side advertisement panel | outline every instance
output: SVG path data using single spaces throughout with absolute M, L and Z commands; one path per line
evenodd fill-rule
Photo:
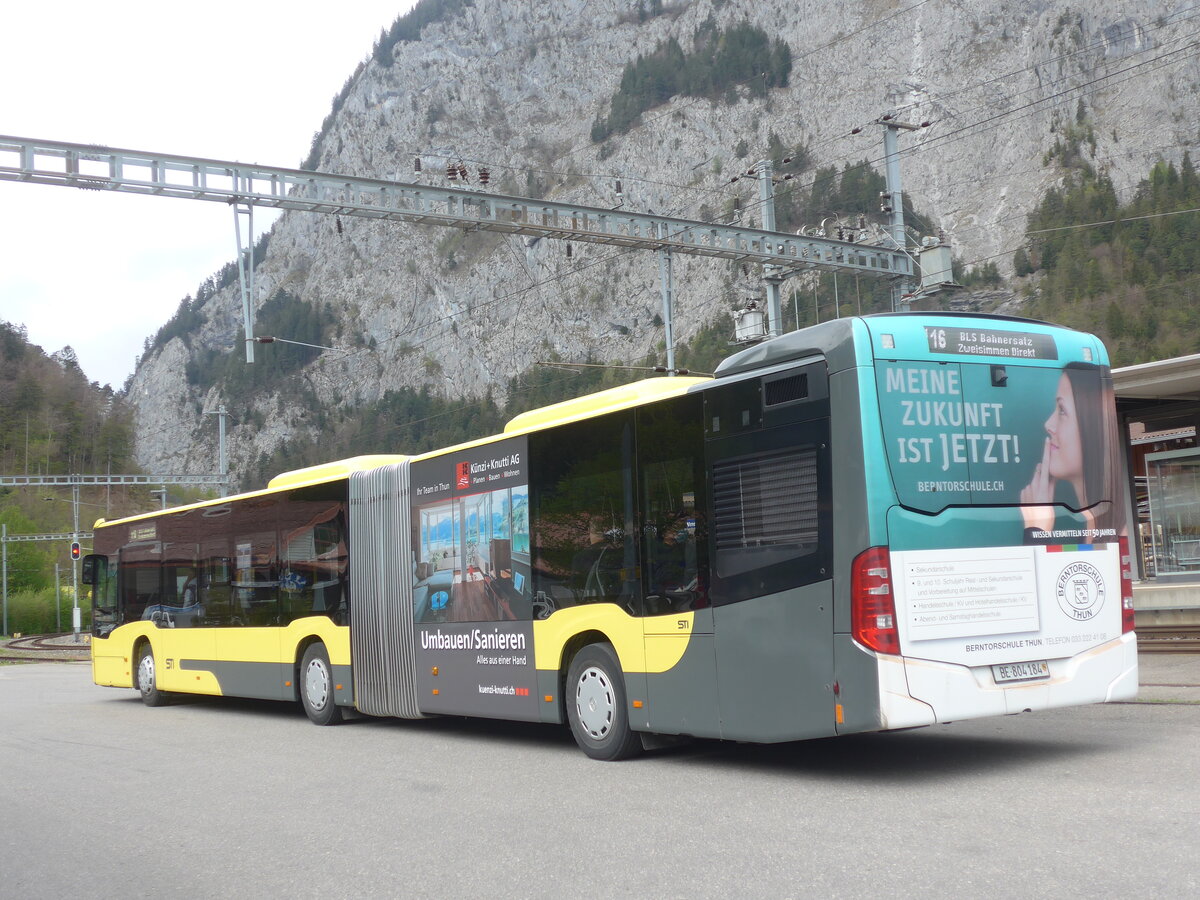
M 417 679 L 421 711 L 536 721 L 539 717 L 528 565 L 529 530 L 528 507 L 527 440 L 519 437 L 412 463 L 414 612 L 417 647 Z

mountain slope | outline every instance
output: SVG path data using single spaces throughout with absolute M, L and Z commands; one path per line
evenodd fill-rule
M 1007 273 L 1030 212 L 1071 168 L 1061 149 L 1068 144 L 1108 175 L 1118 195 L 1129 194 L 1159 156 L 1177 161 L 1192 139 L 1200 64 L 1190 49 L 1197 11 L 1156 2 L 865 2 L 837 8 L 792 0 L 635 3 L 628 0 L 563 0 L 554 4 L 425 0 L 421 22 L 386 38 L 347 84 L 309 157 L 319 170 L 410 181 L 419 155 L 425 180 L 445 184 L 446 162 L 463 163 L 476 187 L 481 166 L 490 170 L 490 191 L 728 221 L 733 215 L 758 225 L 753 179 L 729 180 L 764 156 L 798 155 L 795 177 L 780 187 L 780 205 L 795 224 L 815 225 L 833 211 L 878 218 L 878 208 L 824 209 L 818 172 L 881 157 L 881 129 L 871 123 L 886 111 L 932 127 L 904 136 L 903 179 L 909 198 L 928 218 L 920 232 L 942 227 L 967 262 L 994 260 Z M 242 474 L 286 442 L 319 443 L 345 412 L 407 386 L 443 398 L 481 398 L 490 387 L 499 400 L 538 359 L 663 360 L 658 258 L 652 254 L 546 241 L 288 212 L 262 246 L 257 273 L 260 333 L 343 348 L 340 353 L 281 353 L 282 345 L 259 346 L 256 372 L 243 370 L 238 291 L 229 271 L 213 279 L 144 357 L 129 386 L 139 421 L 138 459 L 146 468 L 211 472 L 216 454 L 214 418 L 203 414 L 226 402 L 237 419 L 230 432 L 231 465 Z M 759 273 L 707 259 L 676 259 L 676 334 L 681 340 L 742 302 Z M 738 28 L 765 34 L 764 81 L 735 77 L 718 91 L 663 84 L 661 68 L 637 60 L 718 58 Z M 790 70 L 779 77 L 779 43 L 790 51 Z M 1063 143 L 1072 129 L 1086 129 L 1087 140 Z M 794 278 L 787 287 L 808 292 L 808 282 Z

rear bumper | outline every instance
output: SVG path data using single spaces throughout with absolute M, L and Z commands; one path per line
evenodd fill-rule
M 908 658 L 879 656 L 881 725 L 887 729 L 942 723 L 957 720 L 1136 698 L 1138 679 L 1136 636 L 1131 633 L 1069 658 L 1049 660 L 1051 678 L 1045 681 L 1002 685 L 994 683 L 991 666 L 972 667 Z

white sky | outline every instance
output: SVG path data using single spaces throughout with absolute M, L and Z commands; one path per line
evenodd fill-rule
M 336 94 L 380 34 L 416 0 L 348 0 L 342 3 L 210 0 L 200 4 L 118 4 L 59 0 L 9 3 L 0 18 L 0 134 L 292 167 L 299 167 Z M 233 213 L 225 204 L 139 196 L 0 181 L 0 319 L 27 326 L 29 339 L 49 353 L 72 345 L 88 378 L 120 388 L 147 338 L 172 316 L 180 300 L 236 255 Z M 266 211 L 255 210 L 255 231 L 260 235 L 274 219 Z

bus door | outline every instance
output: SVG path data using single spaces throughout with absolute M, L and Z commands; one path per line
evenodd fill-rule
M 722 732 L 724 737 L 768 742 L 834 734 L 833 663 L 831 450 L 829 440 L 829 382 L 824 361 L 705 392 L 706 457 L 709 465 L 711 498 L 711 588 Z
M 209 691 L 212 687 L 211 677 L 207 675 L 215 655 L 214 631 L 207 626 L 200 588 L 199 572 L 195 542 L 185 541 L 162 541 L 160 591 L 156 603 L 147 606 L 142 616 L 155 624 L 159 634 L 152 637 L 156 653 L 156 678 L 159 688 L 169 691 Z M 179 528 L 183 516 L 162 523 L 161 530 Z
M 649 729 L 654 731 L 709 736 L 719 735 L 716 662 L 713 645 L 713 618 L 708 589 L 707 540 L 707 496 L 703 455 L 702 398 L 692 395 L 637 410 L 638 501 L 643 608 L 643 632 L 646 656 Z
M 230 615 L 227 626 L 217 629 L 218 676 L 224 692 L 246 697 L 289 700 L 295 698 L 291 660 L 282 658 L 278 592 L 279 576 L 278 537 L 275 527 L 275 511 L 273 498 L 263 498 L 254 505 L 245 505 L 237 511 L 233 525 L 234 533 L 230 548 L 234 574 L 230 586 Z

